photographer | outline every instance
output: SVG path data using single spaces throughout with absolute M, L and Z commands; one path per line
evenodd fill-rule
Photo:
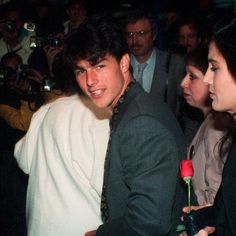
M 23 102 L 23 98 L 26 90 L 28 89 L 29 85 L 28 81 L 24 80 L 18 81 L 20 74 L 16 74 L 20 65 L 22 65 L 22 60 L 20 56 L 14 53 L 8 53 L 2 57 L 1 64 L 1 78 L 0 99 L 0 117 L 4 119 L 6 123 L 12 127 L 12 128 L 24 131 L 27 130 L 33 112 L 29 110 L 25 112 L 26 102 Z
M 41 70 L 22 64 L 22 59 L 15 53 L 8 53 L 2 57 L 0 75 L 0 127 L 0 177 L 1 185 L 0 194 L 3 198 L 0 203 L 1 217 L 6 227 L 8 233 L 12 232 L 17 233 L 13 235 L 24 235 L 25 227 L 25 198 L 26 194 L 27 178 L 19 169 L 13 157 L 13 152 L 15 144 L 25 133 L 28 129 L 33 114 L 41 105 L 54 100 L 62 95 L 61 90 L 52 88 L 52 84 L 47 80 L 46 73 Z
M 5 80 L 4 84 L 1 90 L 4 91 L 8 91 L 7 94 L 0 96 L 2 97 L 0 107 L 0 115 L 12 128 L 17 129 L 23 131 L 27 131 L 33 114 L 39 107 L 45 103 L 53 100 L 59 96 L 59 94 L 50 93 L 51 86 L 46 77 L 40 70 L 33 69 L 25 65 L 23 67 L 20 58 L 17 54 L 11 53 L 7 53 L 2 59 L 2 72 L 5 68 Z M 13 102 L 8 102 L 12 100 L 17 104 L 13 106 Z M 10 96 L 13 99 L 9 99 Z
M 14 52 L 21 56 L 22 59 L 24 64 L 26 64 L 29 56 L 30 55 L 32 51 L 30 47 L 30 37 L 35 34 L 35 32 L 26 30 L 24 27 L 24 22 L 28 19 L 24 19 L 25 13 L 24 15 L 23 9 L 15 4 L 10 2 L 4 5 L 2 11 L 2 16 L 0 20 L 0 32 L 2 36 L 0 40 L 0 57 L 9 52 Z
M 64 90 L 67 86 L 66 82 L 72 82 L 67 79 L 73 72 L 67 69 L 67 67 L 64 63 L 63 56 L 64 36 L 65 37 L 63 30 L 64 30 L 63 26 L 60 21 L 56 24 L 52 24 L 50 28 L 46 34 L 40 34 L 37 29 L 37 24 L 36 27 L 36 37 L 31 38 L 31 46 L 33 50 L 28 60 L 28 64 L 34 69 L 41 72 L 50 84 L 51 89 L 51 93 L 42 93 L 46 101 L 49 102 L 57 96 L 63 96 Z
M 0 216 L 5 228 L 7 235 L 24 235 L 25 227 L 25 221 L 24 217 L 25 213 L 25 200 L 27 181 L 27 177 L 18 167 L 13 157 L 14 144 L 26 133 L 20 129 L 16 129 L 9 125 L 10 117 L 15 116 L 15 111 L 20 111 L 21 107 L 22 89 L 25 88 L 25 81 L 17 86 L 15 75 L 18 65 L 22 65 L 22 60 L 20 56 L 14 53 L 10 53 L 3 56 L 1 61 L 0 80 L 0 131 L 0 181 L 1 185 L 0 192 L 1 199 L 0 204 L 0 210 L 1 208 Z M 9 116 L 11 114 L 14 116 Z
M 63 24 L 59 21 L 53 22 L 48 26 L 47 31 L 41 31 L 37 24 L 35 24 L 35 29 L 36 35 L 31 37 L 30 41 L 30 45 L 32 52 L 29 58 L 28 63 L 31 67 L 41 71 L 48 77 L 53 78 L 58 77 L 56 76 L 61 74 L 57 72 L 57 70 L 53 69 L 54 65 L 60 61 L 60 66 L 62 66 L 62 53 L 64 41 L 64 36 L 65 38 Z

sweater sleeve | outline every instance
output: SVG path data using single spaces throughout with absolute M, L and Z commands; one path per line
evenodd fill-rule
M 14 155 L 20 168 L 27 174 L 29 174 L 31 166 L 32 159 L 37 146 L 38 133 L 41 128 L 41 125 L 48 110 L 50 106 L 51 105 L 45 105 L 40 108 L 37 112 L 35 112 L 32 118 L 32 122 L 31 122 L 28 130 L 25 136 L 16 143 L 14 151 Z
M 0 107 L 0 115 L 11 127 L 19 130 L 26 131 L 28 130 L 30 124 L 31 118 L 34 112 L 30 110 L 26 101 L 21 101 L 21 104 L 20 109 L 17 109 L 10 106 L 1 104 Z

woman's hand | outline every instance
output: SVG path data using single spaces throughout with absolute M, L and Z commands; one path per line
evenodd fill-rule
M 215 230 L 215 228 L 214 227 L 210 227 L 208 226 L 198 232 L 196 235 L 197 236 L 206 236 L 214 232 Z
M 191 206 L 191 210 L 197 210 L 201 209 L 205 207 L 209 207 L 213 205 L 211 204 L 206 204 L 208 205 L 196 206 Z M 186 213 L 188 213 L 188 206 L 187 206 L 183 208 L 183 212 Z
M 200 230 L 195 236 L 206 236 L 214 232 L 215 230 L 215 228 L 214 227 L 210 227 L 209 226 L 205 227 L 206 228 Z M 206 204 L 208 205 L 196 206 L 191 206 L 191 210 L 195 211 L 203 208 L 212 206 L 212 204 Z M 184 213 L 188 213 L 188 207 L 184 207 L 183 210 Z M 183 215 L 181 218 L 182 221 L 184 221 L 183 219 Z

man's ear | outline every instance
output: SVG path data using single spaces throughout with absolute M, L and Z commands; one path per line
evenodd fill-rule
M 128 70 L 129 72 L 130 64 L 130 55 L 127 53 L 123 55 L 120 61 L 120 68 L 123 73 L 127 72 Z

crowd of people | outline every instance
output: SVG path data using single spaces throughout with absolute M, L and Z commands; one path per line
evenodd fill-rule
M 31 11 L 17 1 L 11 1 L 2 5 L 0 21 L 0 124 L 0 235 L 40 236 L 69 235 L 93 236 L 118 235 L 159 235 L 191 235 L 193 226 L 197 236 L 211 235 L 230 236 L 236 235 L 236 206 L 234 202 L 235 176 L 234 156 L 235 150 L 236 74 L 235 53 L 236 17 L 233 10 L 222 16 L 216 11 L 209 14 L 171 11 L 163 19 L 157 18 L 156 11 L 136 6 L 110 11 L 91 11 L 85 0 L 71 0 L 59 7 L 47 1 L 39 1 Z M 185 159 L 192 160 L 194 168 L 192 180 L 192 211 L 187 213 L 187 192 L 179 172 L 180 162 Z M 184 232 L 178 232 L 177 227 L 181 224 L 185 225 Z

